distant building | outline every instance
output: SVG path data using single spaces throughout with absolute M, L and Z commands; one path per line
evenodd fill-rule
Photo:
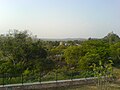
M 63 45 L 63 44 L 62 40 L 59 45 Z
M 69 46 L 68 45 L 68 43 L 66 42 L 60 41 L 59 45 Z

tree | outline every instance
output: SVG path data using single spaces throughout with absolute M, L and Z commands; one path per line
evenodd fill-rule
M 102 39 L 110 44 L 113 44 L 119 41 L 120 41 L 120 39 L 118 35 L 113 33 L 112 31 L 111 33 L 107 33 L 109 34 Z
M 79 60 L 79 66 L 81 70 L 86 70 L 90 69 L 90 66 L 94 63 L 98 64 L 99 60 L 101 59 L 99 54 L 97 53 L 89 53 L 89 52 Z
M 26 31 L 15 31 L 11 32 L 5 36 L 0 40 L 1 44 L 0 50 L 3 51 L 1 55 L 1 58 L 3 53 L 4 60 L 2 61 L 5 61 L 1 63 L 1 67 L 4 72 L 5 70 L 5 73 L 13 73 L 13 70 L 16 74 L 18 73 L 22 73 L 26 70 L 31 70 L 29 71 L 36 69 L 36 65 L 38 70 L 42 68 L 44 70 L 45 66 L 48 70 L 47 71 L 51 70 L 51 65 L 48 64 L 50 64 L 54 65 L 53 64 L 52 60 L 47 59 L 48 53 L 47 55 L 47 50 L 44 48 L 43 47 L 40 40 L 36 40 L 32 39 L 32 36 Z M 43 64 L 40 64 L 41 63 Z M 40 71 L 42 70 L 39 70 Z
M 82 53 L 82 49 L 81 46 L 71 46 L 67 48 L 64 52 L 64 56 L 66 61 L 68 65 L 75 67 L 77 66 L 78 62 L 81 57 Z
M 111 52 L 111 57 L 114 63 L 115 64 L 119 65 L 120 61 L 120 42 L 118 42 L 110 46 Z

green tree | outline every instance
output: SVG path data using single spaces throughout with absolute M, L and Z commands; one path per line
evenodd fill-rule
M 114 64 L 119 65 L 120 61 L 120 42 L 118 42 L 110 46 L 111 52 L 111 57 L 114 63 Z
M 68 65 L 75 67 L 77 66 L 78 62 L 81 57 L 82 53 L 82 47 L 80 46 L 71 46 L 67 48 L 64 52 L 64 56 L 66 61 Z
M 37 69 L 42 69 L 41 68 L 45 71 L 46 69 L 44 68 L 48 68 L 47 72 L 48 71 L 51 70 L 51 65 L 48 64 L 53 64 L 52 60 L 48 59 L 47 60 L 48 53 L 47 55 L 47 50 L 45 48 L 44 49 L 40 40 L 34 40 L 30 34 L 29 35 L 27 31 L 20 31 L 14 30 L 16 31 L 11 32 L 5 36 L 0 40 L 1 48 L 0 46 L 1 51 L 3 51 L 3 53 L 2 53 L 4 58 L 3 63 L 1 63 L 1 67 L 0 68 L 4 71 L 6 72 L 4 73 L 11 73 L 15 72 L 16 74 L 18 73 L 22 73 L 26 70 L 30 70 L 31 71 L 35 69 L 36 69 L 36 65 L 37 67 Z M 40 64 L 41 63 L 43 64 Z M 39 70 L 40 71 L 42 70 Z
M 86 70 L 90 69 L 90 66 L 94 63 L 96 63 L 97 64 L 100 59 L 101 59 L 99 54 L 97 53 L 87 53 L 86 55 L 82 57 L 79 61 L 79 66 L 81 70 Z

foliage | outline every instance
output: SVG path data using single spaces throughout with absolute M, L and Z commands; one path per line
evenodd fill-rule
M 81 46 L 71 46 L 67 48 L 64 52 L 64 56 L 67 63 L 68 64 L 71 66 L 74 66 L 75 67 L 78 63 L 80 57 L 82 53 L 81 48 Z
M 43 47 L 40 41 L 41 40 L 37 40 L 37 41 L 32 38 L 33 37 L 29 35 L 27 31 L 16 31 L 16 30 L 13 32 L 11 32 L 5 36 L 2 36 L 0 40 L 1 41 L 0 45 L 1 43 L 0 51 L 1 49 L 0 56 L 0 60 L 1 58 L 0 63 L 1 63 L 0 68 L 1 69 L 0 73 L 17 73 L 21 74 L 25 72 L 26 72 L 26 70 L 30 71 L 35 69 L 39 69 L 39 71 L 41 71 L 41 67 L 44 71 L 44 73 L 53 67 L 50 66 L 54 66 L 52 60 L 47 59 L 47 51 Z M 44 66 L 47 68 L 43 68 Z
M 9 33 L 5 35 L 0 35 L 0 74 L 4 74 L 8 73 L 12 75 L 15 74 L 21 76 L 23 75 L 26 82 L 29 80 L 29 75 L 32 79 L 38 80 L 40 76 L 43 78 L 45 77 L 49 79 L 49 78 L 53 77 L 52 75 L 56 73 L 52 71 L 56 71 L 60 73 L 58 75 L 60 79 L 71 78 L 71 74 L 74 78 L 87 77 L 94 76 L 93 70 L 92 70 L 91 66 L 94 62 L 94 64 L 97 71 L 97 68 L 101 69 L 102 72 L 107 69 L 108 72 L 109 66 L 107 63 L 111 60 L 113 61 L 114 65 L 115 66 L 119 66 L 120 62 L 120 45 L 119 38 L 120 37 L 115 34 L 107 34 L 109 35 L 102 39 L 91 39 L 84 41 L 74 40 L 76 41 L 47 41 L 41 40 L 38 38 L 34 36 L 27 31 L 23 31 L 13 30 L 14 31 L 9 31 Z M 63 44 L 62 45 L 59 43 L 63 42 Z M 100 64 L 100 60 L 102 64 Z
M 108 88 L 109 84 L 113 77 L 113 69 L 112 64 L 113 64 L 112 60 L 108 60 L 110 61 L 106 63 L 101 63 L 103 62 L 99 61 L 99 65 L 97 67 L 96 64 L 93 64 L 93 66 L 91 66 L 94 72 L 94 77 L 97 77 L 97 80 L 96 85 L 98 90 L 108 90 Z
M 111 52 L 111 58 L 113 59 L 114 63 L 118 65 L 120 62 L 120 42 L 118 42 L 110 46 Z

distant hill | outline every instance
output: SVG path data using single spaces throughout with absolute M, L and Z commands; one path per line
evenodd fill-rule
M 68 38 L 58 39 L 54 39 L 44 38 L 40 38 L 41 40 L 48 41 L 75 41 L 73 40 L 84 41 L 88 39 L 82 38 Z

